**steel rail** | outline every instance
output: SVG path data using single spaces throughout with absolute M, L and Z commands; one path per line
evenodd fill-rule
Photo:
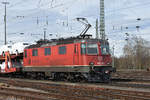
M 25 87 L 31 88 L 44 91 L 49 93 L 51 97 L 56 98 L 58 97 L 61 100 L 110 100 L 114 99 L 137 100 L 149 100 L 150 96 L 150 90 L 148 91 L 144 91 L 132 89 L 125 89 L 122 87 L 113 88 L 110 86 L 105 85 L 105 87 L 96 85 L 82 84 L 75 83 L 71 83 L 53 82 L 46 82 L 27 80 L 20 79 L 16 79 L 10 80 L 12 79 L 5 79 L 7 80 L 2 79 L 2 81 L 7 83 L 8 84 L 16 86 Z M 58 94 L 57 95 L 57 96 L 54 95 Z M 0 80 L 1 82 L 1 78 Z M 127 86 L 126 88 L 128 88 Z

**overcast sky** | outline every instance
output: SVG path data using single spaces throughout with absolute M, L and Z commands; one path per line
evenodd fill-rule
M 80 34 L 80 33 L 84 28 L 84 26 L 80 23 L 75 20 L 75 18 L 79 17 L 83 17 L 87 18 L 90 24 L 92 24 L 92 28 L 87 32 L 93 34 L 93 37 L 95 37 L 95 22 L 96 18 L 99 18 L 99 0 L 0 0 L 0 2 L 8 1 L 7 2 L 11 3 L 7 5 L 7 42 L 33 42 L 43 38 L 43 29 L 46 28 L 47 30 L 47 39 L 63 37 L 76 36 Z M 122 55 L 122 49 L 126 41 L 125 42 L 126 37 L 125 33 L 129 33 L 129 38 L 134 35 L 140 36 L 145 39 L 149 41 L 150 35 L 150 15 L 149 11 L 150 7 L 150 1 L 146 0 L 105 0 L 106 34 L 109 40 L 111 48 L 114 44 L 115 46 L 115 55 L 118 56 Z M 0 45 L 4 44 L 4 18 L 3 20 L 4 12 L 4 5 L 0 3 Z M 137 30 L 136 26 L 140 26 L 140 30 Z M 23 35 L 19 34 L 21 33 L 25 33 Z M 137 20 L 139 17 L 141 20 Z

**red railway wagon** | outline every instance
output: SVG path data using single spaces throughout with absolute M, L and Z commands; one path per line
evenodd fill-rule
M 80 79 L 85 79 L 89 81 L 109 81 L 110 79 L 110 75 L 113 70 L 112 65 L 112 61 L 111 56 L 109 50 L 109 45 L 108 41 L 104 40 L 103 41 L 98 39 L 86 39 L 73 38 L 69 39 L 64 39 L 56 41 L 52 41 L 48 43 L 34 45 L 28 46 L 30 47 L 25 48 L 24 53 L 23 62 L 23 72 L 33 72 L 48 76 L 49 77 L 56 79 L 56 78 L 67 79 L 79 80 Z

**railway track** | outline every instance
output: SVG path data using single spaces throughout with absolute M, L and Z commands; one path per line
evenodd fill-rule
M 87 98 L 87 99 L 82 98 L 73 96 L 65 95 L 57 93 L 42 92 L 38 91 L 39 92 L 34 91 L 21 89 L 11 88 L 0 88 L 0 96 L 4 97 L 5 98 L 1 99 L 0 100 L 5 100 L 6 98 L 10 100 L 15 100 L 13 99 L 18 100 L 70 100 L 68 99 L 73 100 L 91 100 Z
M 117 71 L 117 72 L 112 74 L 112 78 L 115 79 L 128 79 L 140 81 L 150 81 L 150 71 L 142 70 L 119 70 L 121 71 Z
M 14 88 L 10 88 L 2 87 L 0 89 L 0 100 L 45 100 L 49 98 L 49 100 L 53 100 L 52 96 L 51 98 L 50 95 L 48 93 L 44 92 L 41 92 L 37 91 L 39 92 L 29 90 L 19 89 L 17 88 L 19 87 Z
M 120 100 L 149 100 L 150 96 L 150 89 L 141 89 L 125 87 L 113 86 L 101 84 L 96 84 L 76 83 L 72 83 L 56 82 L 44 81 L 30 80 L 18 79 L 0 78 L 0 82 L 2 82 L 9 85 L 9 87 L 1 87 L 0 94 L 6 94 L 10 96 L 14 95 L 14 97 L 17 96 L 15 97 L 26 98 L 20 100 L 111 100 L 115 99 Z

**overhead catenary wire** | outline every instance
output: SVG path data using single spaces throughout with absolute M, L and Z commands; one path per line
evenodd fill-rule
M 30 16 L 30 15 L 29 14 L 29 16 Z
M 144 2 L 142 3 L 130 6 L 124 7 L 119 8 L 107 11 L 106 12 L 106 13 L 110 13 L 117 12 L 124 10 L 128 10 L 130 8 L 138 8 L 142 6 L 150 5 L 150 2 Z
M 30 14 L 26 14 L 27 16 L 26 18 L 29 16 L 29 17 L 33 17 L 35 13 L 41 12 L 40 11 L 37 11 L 37 12 L 35 11 L 35 13 L 34 14 L 31 14 L 31 13 Z M 59 7 L 56 7 L 56 8 L 63 7 L 61 4 Z M 122 7 L 121 10 L 123 10 Z M 128 7 L 130 7 L 129 5 Z M 114 11 L 116 11 L 116 9 Z M 107 10 L 106 13 L 107 13 Z M 144 3 L 145 4 L 145 3 Z M 54 6 L 53 6 L 54 7 Z M 51 8 L 51 7 L 50 7 Z M 125 7 L 124 8 L 125 8 Z M 126 7 L 127 8 L 127 7 Z M 35 9 L 36 10 L 36 9 Z
M 124 21 L 120 23 L 120 22 L 118 23 L 118 22 L 116 22 L 112 24 L 112 23 L 109 23 L 110 24 L 110 27 L 112 25 L 112 30 L 113 30 L 113 32 L 112 31 L 110 31 L 111 33 L 116 33 L 117 30 L 120 32 L 131 31 L 132 32 L 135 31 L 137 29 L 137 31 L 138 31 L 137 27 L 140 27 L 142 25 L 142 27 L 146 27 L 147 23 L 145 23 L 145 21 L 150 21 L 148 19 L 144 19 L 139 17 L 137 14 L 134 13 L 134 10 L 131 10 L 133 7 L 129 7 L 128 5 L 125 5 L 125 7 L 124 8 L 129 8 L 129 9 L 122 9 L 122 10 L 128 10 L 129 12 L 131 12 L 135 14 L 135 16 L 137 16 L 137 17 L 135 17 L 136 18 L 129 21 L 127 20 L 126 22 Z M 131 4 L 131 1 L 130 2 L 128 0 L 126 0 L 127 4 Z M 138 6 L 141 6 L 146 3 L 145 2 L 144 3 L 142 3 L 142 5 L 140 4 L 140 5 L 138 5 Z M 116 25 L 117 27 L 121 27 L 116 30 Z M 125 29 L 127 26 L 129 29 L 127 30 L 127 29 Z M 117 13 L 117 12 L 115 12 L 114 8 L 112 11 L 114 11 L 114 12 Z M 140 18 L 140 21 L 136 19 Z M 134 6 L 134 7 L 137 7 L 137 6 Z M 116 31 L 114 31 L 114 28 Z M 128 7 L 126 7 L 126 6 L 128 6 Z M 124 28 L 124 30 L 122 30 Z M 127 21 L 128 21 L 128 22 Z M 108 23 L 107 23 L 108 24 Z M 120 30 L 120 31 L 119 30 Z M 135 32 L 134 32 L 135 33 Z M 137 33 L 136 34 L 137 34 Z

